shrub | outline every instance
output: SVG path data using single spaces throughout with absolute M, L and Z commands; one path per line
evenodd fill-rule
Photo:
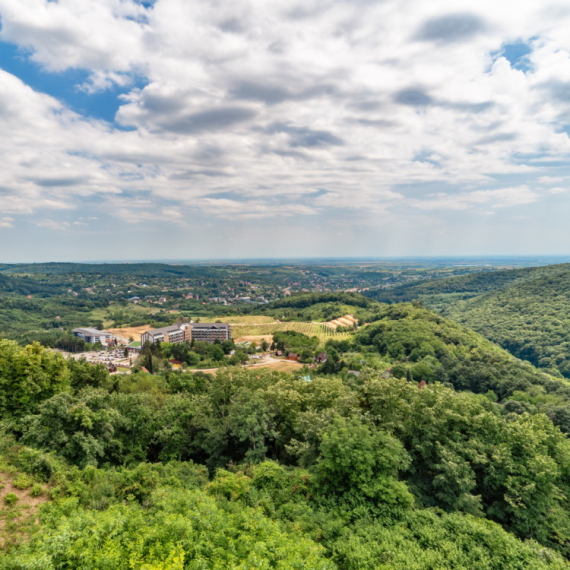
M 14 487 L 18 489 L 23 490 L 27 489 L 32 486 L 33 482 L 31 478 L 28 475 L 24 474 L 20 474 L 12 483 Z
M 30 495 L 33 497 L 38 497 L 42 495 L 44 490 L 43 489 L 42 485 L 41 485 L 37 483 L 35 484 L 34 484 L 30 491 Z
M 12 493 L 9 493 L 5 496 L 4 501 L 5 503 L 10 506 L 14 505 L 18 500 L 18 498 L 16 494 Z

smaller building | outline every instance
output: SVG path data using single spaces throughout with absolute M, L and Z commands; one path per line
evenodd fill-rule
M 327 360 L 327 355 L 325 352 L 321 352 L 316 358 L 316 362 L 320 364 L 322 364 L 326 362 Z
M 295 361 L 299 361 L 299 357 L 300 358 L 298 354 L 291 352 L 288 355 L 288 360 Z
M 126 347 L 129 357 L 134 358 L 132 357 L 137 358 L 140 354 L 142 349 L 140 341 L 134 341 L 129 344 Z

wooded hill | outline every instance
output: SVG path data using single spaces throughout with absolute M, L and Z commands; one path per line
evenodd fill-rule
M 398 302 L 415 299 L 474 330 L 508 350 L 514 355 L 550 372 L 570 377 L 570 266 L 566 264 L 552 266 L 485 273 L 421 283 L 410 287 L 400 287 L 375 293 L 373 298 L 386 302 Z

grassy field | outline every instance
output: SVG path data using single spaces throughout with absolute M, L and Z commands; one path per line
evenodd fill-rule
M 125 307 L 118 308 L 125 313 L 136 315 L 151 315 L 159 312 L 162 309 L 154 307 L 146 307 L 139 305 L 132 304 Z M 109 312 L 109 308 L 99 308 L 91 310 L 91 316 L 93 319 L 102 320 L 104 328 L 108 328 L 114 325 L 124 323 L 115 323 L 110 317 Z
M 275 372 L 283 372 L 292 373 L 297 372 L 303 368 L 303 364 L 294 361 L 284 360 L 271 360 L 271 361 L 252 364 L 247 365 L 245 368 L 250 370 L 255 369 L 267 368 L 268 369 Z M 214 374 L 221 369 L 216 368 L 212 369 L 203 369 L 193 368 L 188 370 L 192 372 L 202 372 L 210 374 Z M 228 370 L 224 368 L 223 370 Z
M 325 342 L 329 339 L 339 340 L 350 336 L 350 333 L 338 333 L 332 328 L 323 323 L 283 322 L 285 323 L 276 323 L 256 325 L 232 325 L 232 337 L 237 338 L 244 336 L 271 335 L 277 332 L 290 330 L 302 333 L 310 337 L 317 336 L 321 341 Z
M 215 320 L 220 320 L 226 323 L 233 325 L 248 325 L 267 324 L 274 323 L 275 319 L 270 316 L 264 316 L 249 315 L 245 316 L 238 316 L 210 317 L 215 323 Z M 206 322 L 206 317 L 200 317 L 201 322 Z

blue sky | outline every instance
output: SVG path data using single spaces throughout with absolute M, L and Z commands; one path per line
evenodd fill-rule
M 128 0 L 0 0 L 0 180 L 0 262 L 114 259 L 195 259 L 243 257 L 509 255 L 568 254 L 570 87 L 570 11 L 562 5 L 527 2 L 459 2 L 306 0 L 281 3 L 162 0 L 141 3 Z

